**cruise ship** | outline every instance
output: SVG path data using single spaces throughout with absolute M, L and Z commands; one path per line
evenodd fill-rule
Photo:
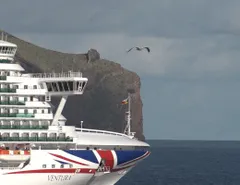
M 66 103 L 69 96 L 82 95 L 86 87 L 88 80 L 81 72 L 43 73 L 38 73 L 28 74 L 20 64 L 15 62 L 14 58 L 17 51 L 17 45 L 2 38 L 0 41 L 0 181 L 2 185 L 68 185 L 111 185 L 115 184 L 141 161 L 150 155 L 149 144 L 139 140 L 135 136 L 134 132 L 131 132 L 131 111 L 130 107 L 131 95 L 123 102 L 128 105 L 126 128 L 124 133 L 113 132 L 105 130 L 91 129 L 83 128 L 83 123 L 81 120 L 80 128 L 66 125 L 66 118 L 62 115 L 62 111 Z M 60 97 L 60 103 L 53 112 L 51 101 L 51 97 Z

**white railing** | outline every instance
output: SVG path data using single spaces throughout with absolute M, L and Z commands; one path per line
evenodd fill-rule
M 80 72 L 76 72 L 68 71 L 70 72 L 54 73 L 31 73 L 27 75 L 33 78 L 61 78 L 76 77 L 82 77 L 82 73 Z
M 1 170 L 12 170 L 21 169 L 19 167 L 0 167 Z
M 103 134 L 114 135 L 128 137 L 126 134 L 116 132 L 101 130 L 93 129 L 79 128 L 74 129 L 77 131 L 83 132 L 87 133 L 85 132 L 90 133 L 98 133 Z

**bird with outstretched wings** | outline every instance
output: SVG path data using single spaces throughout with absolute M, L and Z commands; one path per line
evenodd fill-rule
M 145 46 L 146 47 L 133 47 L 128 50 L 127 53 L 131 51 L 133 49 L 135 49 L 139 51 L 146 49 L 148 52 L 149 53 L 150 52 L 150 48 Z

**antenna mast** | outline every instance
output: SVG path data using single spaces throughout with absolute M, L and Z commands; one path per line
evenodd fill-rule
M 128 129 L 128 133 L 127 133 L 129 137 L 131 133 L 131 97 L 129 92 L 128 94 L 128 116 L 127 121 Z
M 61 62 L 62 73 L 63 75 L 63 59 Z
M 128 93 L 128 99 L 127 97 L 128 103 L 128 111 L 126 112 L 127 114 L 127 124 L 124 130 L 124 134 L 125 133 L 132 138 L 134 137 L 134 133 L 131 132 L 131 95 L 132 94 Z
M 75 56 L 73 56 L 72 69 L 72 73 L 74 70 L 74 69 L 76 66 Z

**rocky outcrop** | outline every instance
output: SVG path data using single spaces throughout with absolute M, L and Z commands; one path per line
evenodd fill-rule
M 100 60 L 100 54 L 96 51 L 98 50 L 92 49 L 90 49 L 87 53 L 87 58 L 88 62 L 94 62 L 98 60 Z
M 27 42 L 8 34 L 8 41 L 12 42 L 18 45 L 18 51 L 15 60 L 21 64 L 25 68 L 28 73 L 43 72 L 53 72 L 70 71 L 68 70 L 76 71 L 76 69 L 82 72 L 84 76 L 89 79 L 85 93 L 81 96 L 77 96 L 69 97 L 68 102 L 63 111 L 63 115 L 68 119 L 67 124 L 79 126 L 82 119 L 84 122 L 83 126 L 89 128 L 96 128 L 122 132 L 126 124 L 125 117 L 125 111 L 127 110 L 127 106 L 122 106 L 121 101 L 126 98 L 130 88 L 133 92 L 132 97 L 132 131 L 135 131 L 138 138 L 144 140 L 143 132 L 142 103 L 140 93 L 140 87 L 141 85 L 139 76 L 135 73 L 124 69 L 120 64 L 100 58 L 100 54 L 94 49 L 90 49 L 86 54 L 73 54 L 58 52 L 42 48 Z M 57 105 L 60 99 L 54 99 L 52 104 Z

